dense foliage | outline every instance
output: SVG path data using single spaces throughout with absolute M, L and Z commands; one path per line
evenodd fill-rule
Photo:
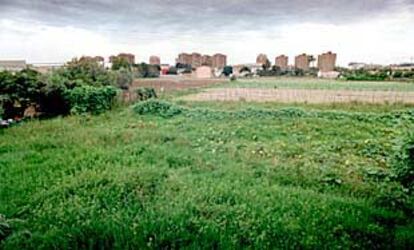
M 407 107 L 400 111 L 389 111 L 390 107 L 374 106 L 325 107 L 275 108 L 276 104 L 253 105 L 208 103 L 180 105 L 152 100 L 135 105 L 134 111 L 141 115 L 135 115 L 128 109 L 87 119 L 77 116 L 30 123 L 4 131 L 0 143 L 0 195 L 0 222 L 2 226 L 0 249 L 137 249 L 220 248 L 235 249 L 244 248 L 269 249 L 410 249 L 414 243 L 414 223 L 406 193 L 394 171 L 394 154 L 401 151 L 399 139 L 414 129 L 413 113 Z
M 106 96 L 98 101 L 93 100 L 92 96 L 101 96 L 109 91 L 110 88 L 102 88 L 108 86 L 115 86 L 127 90 L 133 79 L 131 73 L 122 69 L 118 71 L 109 71 L 105 69 L 96 62 L 89 60 L 79 60 L 75 59 L 62 68 L 45 75 L 40 74 L 35 71 L 29 69 L 14 73 L 8 72 L 0 72 L 0 105 L 2 108 L 4 118 L 23 117 L 25 110 L 29 107 L 33 107 L 39 116 L 48 116 L 64 115 L 69 113 L 71 109 L 79 111 L 84 109 L 79 107 L 78 97 L 81 93 L 85 93 L 84 100 L 91 100 L 89 107 L 99 107 L 99 111 L 95 112 L 86 108 L 87 112 L 97 113 L 102 112 L 101 107 L 110 108 L 105 104 L 96 104 L 102 102 L 112 103 L 115 97 L 111 94 L 113 100 L 109 101 Z M 72 95 L 71 91 L 75 91 Z M 92 94 L 93 90 L 96 93 Z
M 385 68 L 381 69 L 374 69 L 370 70 L 366 69 L 358 69 L 354 70 L 344 69 L 341 70 L 342 75 L 346 80 L 357 81 L 373 81 L 396 80 L 404 80 L 408 81 L 410 80 L 414 80 L 414 70 L 393 70 L 390 68 Z
M 143 101 L 154 98 L 157 98 L 157 96 L 156 92 L 154 88 L 139 88 L 136 90 L 137 100 L 139 101 Z
M 410 192 L 414 195 L 414 135 L 411 131 L 411 133 L 401 139 L 395 158 L 394 168 L 396 173 L 397 179 L 401 182 L 404 187 L 408 188 Z
M 75 87 L 75 88 L 67 92 L 67 99 L 71 106 L 71 112 L 74 114 L 85 114 L 83 113 L 99 114 L 110 109 L 113 105 L 114 100 L 117 95 L 117 91 L 115 87 L 110 86 L 100 87 L 95 87 L 86 85 Z

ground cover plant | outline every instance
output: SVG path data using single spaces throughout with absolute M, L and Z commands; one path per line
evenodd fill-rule
M 410 181 L 411 148 L 410 132 L 414 127 L 413 111 L 411 106 L 345 105 L 298 105 L 231 103 L 195 103 L 150 100 L 97 116 L 76 116 L 33 122 L 2 131 L 0 143 L 0 245 L 3 249 L 98 248 L 132 249 L 145 248 L 208 248 L 379 249 L 409 249 L 414 243 L 413 198 Z
M 333 90 L 352 90 L 387 91 L 399 91 L 403 92 L 410 91 L 414 91 L 414 81 L 403 82 L 383 81 L 355 81 L 319 79 L 313 78 L 304 78 L 282 77 L 277 78 L 246 79 L 240 79 L 234 82 L 227 84 L 222 84 L 221 87 L 232 88 L 261 88 L 284 89 L 310 89 Z

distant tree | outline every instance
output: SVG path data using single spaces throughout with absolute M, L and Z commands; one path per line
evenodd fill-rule
M 271 67 L 271 63 L 267 58 L 266 61 L 262 66 L 264 71 L 268 71 Z
M 115 57 L 112 62 L 112 70 L 117 70 L 124 69 L 131 70 L 132 66 L 125 58 L 119 57 Z
M 160 76 L 160 71 L 161 69 L 159 65 L 152 65 L 144 63 L 142 63 L 140 64 L 134 65 L 134 70 L 136 73 L 137 77 L 146 78 L 155 78 Z
M 188 64 L 185 64 L 177 63 L 175 67 L 176 69 L 182 71 L 180 72 L 185 74 L 187 73 L 191 73 L 192 71 L 192 65 Z
M 249 67 L 245 66 L 244 66 L 240 69 L 239 73 L 241 73 L 246 72 L 251 73 L 251 69 Z
M 177 68 L 175 67 L 170 67 L 168 70 L 167 74 L 170 75 L 177 75 Z
M 233 72 L 233 68 L 230 66 L 225 66 L 223 69 L 223 73 L 226 77 L 230 76 Z

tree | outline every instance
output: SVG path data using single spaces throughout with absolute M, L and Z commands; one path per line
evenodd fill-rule
M 118 70 L 122 69 L 131 70 L 132 68 L 132 66 L 125 58 L 121 57 L 114 57 L 112 61 L 112 65 L 111 69 L 115 71 Z
M 271 67 L 271 63 L 267 58 L 266 61 L 262 66 L 264 71 L 268 71 Z
M 223 68 L 223 72 L 222 72 L 226 77 L 230 76 L 233 72 L 233 68 L 230 66 L 226 66 Z

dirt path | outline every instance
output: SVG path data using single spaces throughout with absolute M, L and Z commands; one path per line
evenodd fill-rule
M 183 97 L 180 99 L 195 101 L 238 101 L 267 102 L 298 103 L 345 103 L 350 102 L 373 103 L 401 103 L 414 104 L 414 92 L 402 92 L 380 91 L 363 91 L 341 90 L 317 90 L 295 89 L 266 89 L 232 88 L 215 88 L 213 89 L 208 89 L 200 93 Z

